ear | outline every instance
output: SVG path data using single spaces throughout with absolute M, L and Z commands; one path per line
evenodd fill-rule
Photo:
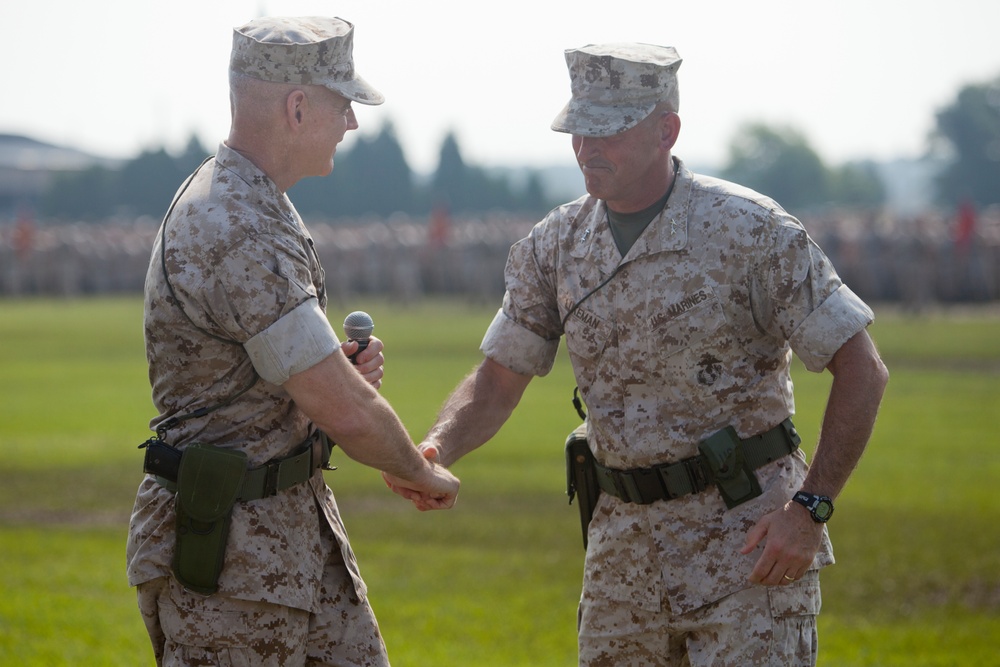
M 301 128 L 306 113 L 308 109 L 308 99 L 303 90 L 295 89 L 286 98 L 285 108 L 286 120 L 290 128 L 296 131 Z
M 661 120 L 661 145 L 667 150 L 672 150 L 679 136 L 681 125 L 681 121 L 679 115 L 675 112 L 665 112 Z

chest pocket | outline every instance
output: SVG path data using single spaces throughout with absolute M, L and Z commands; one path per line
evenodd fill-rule
M 726 317 L 721 303 L 715 294 L 707 291 L 698 293 L 707 296 L 703 300 L 687 308 L 679 314 L 671 316 L 654 330 L 653 335 L 649 338 L 651 347 L 650 352 L 652 358 L 666 358 L 671 357 L 682 351 L 693 347 L 707 339 L 714 339 L 719 335 L 719 331 L 726 323 Z M 663 319 L 668 313 L 663 313 L 658 319 Z M 682 304 L 672 306 L 672 308 L 684 307 Z
M 595 359 L 602 353 L 607 346 L 613 330 L 612 324 L 592 312 L 580 306 L 569 318 L 566 322 L 564 328 L 567 347 L 571 354 L 586 359 Z

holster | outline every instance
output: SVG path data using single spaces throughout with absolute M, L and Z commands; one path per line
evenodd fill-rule
M 193 443 L 185 449 L 179 463 L 176 499 L 176 545 L 173 569 L 178 581 L 188 589 L 209 596 L 218 589 L 218 580 L 223 564 L 233 506 L 239 497 L 249 460 L 244 452 Z
M 575 496 L 578 500 L 578 507 L 580 515 L 584 549 L 588 546 L 588 528 L 600 495 L 594 464 L 594 460 L 587 441 L 587 422 L 583 423 L 571 432 L 567 438 L 565 447 L 567 470 L 567 491 L 571 505 Z

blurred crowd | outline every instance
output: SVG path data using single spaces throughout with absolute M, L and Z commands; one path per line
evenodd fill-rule
M 407 304 L 427 295 L 459 296 L 477 302 L 496 303 L 503 292 L 503 269 L 510 244 L 523 237 L 537 220 L 501 214 L 451 218 L 440 211 L 421 218 L 399 215 L 383 219 L 340 221 L 306 220 L 325 268 L 331 304 L 344 304 L 359 295 L 378 295 Z M 965 205 L 950 213 L 936 212 L 910 217 L 840 211 L 801 219 L 811 235 L 829 255 L 846 283 L 866 301 L 897 304 L 915 312 L 939 303 L 974 303 L 1000 300 L 1000 206 L 979 211 Z M 74 296 L 141 292 L 158 221 L 150 218 L 56 225 L 39 222 L 24 213 L 13 220 L 0 221 L 0 296 Z

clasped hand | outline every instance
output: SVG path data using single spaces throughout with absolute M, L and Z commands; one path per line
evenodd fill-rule
M 438 451 L 433 445 L 423 444 L 420 448 L 420 452 L 431 465 L 433 470 L 446 474 L 455 479 L 456 487 L 453 495 L 444 497 L 437 496 L 422 491 L 414 487 L 412 483 L 382 471 L 383 479 L 390 490 L 404 498 L 411 501 L 418 510 L 423 511 L 438 509 L 450 509 L 454 504 L 458 489 L 458 480 L 445 468 L 437 463 Z

